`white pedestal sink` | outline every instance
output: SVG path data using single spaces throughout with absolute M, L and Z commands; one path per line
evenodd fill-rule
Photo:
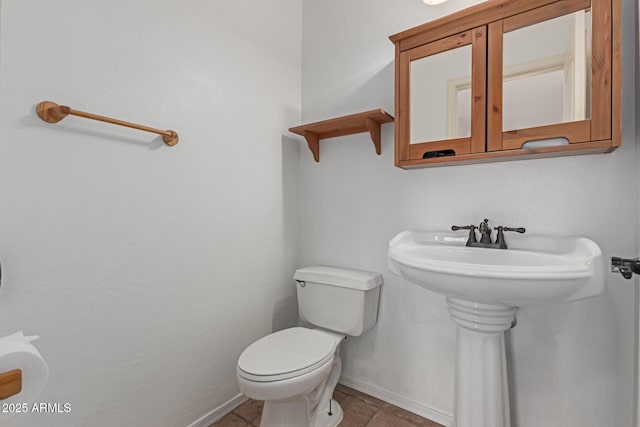
M 454 410 L 456 427 L 510 427 L 510 415 L 504 332 L 511 327 L 517 307 L 544 304 L 566 303 L 598 295 L 604 290 L 604 262 L 601 250 L 596 243 L 586 238 L 521 235 L 508 236 L 509 249 L 491 249 L 465 246 L 467 236 L 451 232 L 405 231 L 390 240 L 388 256 L 391 271 L 424 288 L 445 295 L 449 313 L 457 327 L 457 347 Z

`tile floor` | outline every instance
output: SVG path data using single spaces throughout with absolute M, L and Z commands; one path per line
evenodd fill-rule
M 333 396 L 335 400 L 339 402 L 344 412 L 344 418 L 338 427 L 444 427 L 438 424 L 380 400 L 345 386 L 338 384 Z M 209 427 L 250 427 L 259 426 L 263 402 L 259 401 L 249 400 Z

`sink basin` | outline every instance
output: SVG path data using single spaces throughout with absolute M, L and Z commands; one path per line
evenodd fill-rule
M 604 286 L 604 264 L 602 252 L 596 243 L 589 239 L 581 237 L 559 237 L 535 235 L 508 235 L 509 249 L 493 249 L 465 246 L 467 238 L 466 233 L 419 231 L 403 231 L 390 241 L 388 256 L 391 271 L 422 287 L 449 297 L 491 304 L 514 306 L 525 306 L 554 303 L 565 303 L 601 294 Z
M 466 233 L 419 231 L 404 231 L 389 242 L 388 258 L 391 271 L 424 288 L 444 295 L 451 318 L 456 325 L 456 358 L 454 411 L 455 427 L 511 427 L 504 331 L 514 327 L 517 307 L 553 303 L 566 303 L 601 294 L 604 286 L 604 260 L 599 246 L 588 238 L 523 235 L 509 235 L 507 242 L 509 249 L 495 249 L 465 246 L 467 238 Z

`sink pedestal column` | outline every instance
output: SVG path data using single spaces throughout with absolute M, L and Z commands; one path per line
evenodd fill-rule
M 457 349 L 455 379 L 455 398 L 454 402 L 455 418 L 454 427 L 511 427 L 504 332 L 510 328 L 516 311 L 515 307 L 477 303 L 454 298 L 446 298 L 449 312 L 457 327 Z

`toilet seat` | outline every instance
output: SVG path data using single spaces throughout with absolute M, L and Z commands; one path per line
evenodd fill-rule
M 336 336 L 316 330 L 299 327 L 295 327 L 273 333 L 258 340 L 245 349 L 238 361 L 238 375 L 250 381 L 263 382 L 279 381 L 299 376 L 313 371 L 330 362 L 333 357 L 338 341 Z

